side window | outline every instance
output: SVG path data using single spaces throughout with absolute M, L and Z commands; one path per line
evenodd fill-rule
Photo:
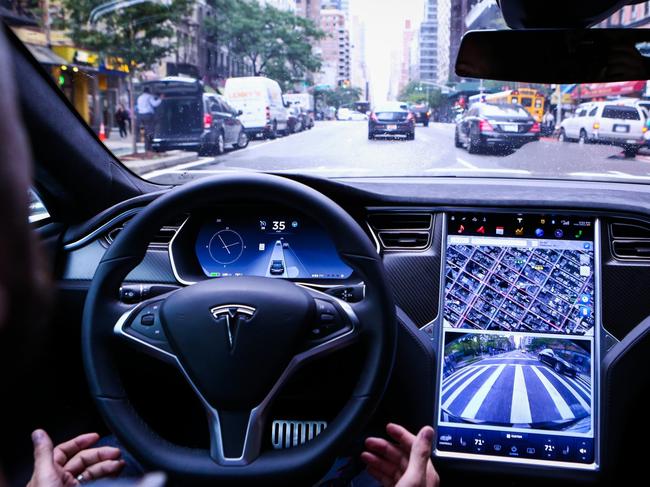
M 583 109 L 578 112 L 578 117 L 584 117 L 586 115 L 587 111 L 586 109 Z
M 32 223 L 44 220 L 50 217 L 49 213 L 45 207 L 41 199 L 31 187 L 28 191 L 29 195 L 29 222 Z
M 589 115 L 590 117 L 595 116 L 598 109 L 598 107 L 594 107 L 589 113 Z

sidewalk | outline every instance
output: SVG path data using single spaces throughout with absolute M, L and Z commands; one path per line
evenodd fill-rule
M 137 174 L 141 175 L 156 170 L 172 167 L 176 165 L 193 161 L 198 159 L 198 153 L 191 151 L 174 150 L 160 153 L 152 153 L 150 157 L 144 158 L 144 143 L 137 143 L 138 156 L 132 156 L 132 144 L 131 133 L 124 138 L 119 138 L 119 130 L 112 130 L 109 138 L 104 143 L 108 149 L 126 165 L 130 169 Z

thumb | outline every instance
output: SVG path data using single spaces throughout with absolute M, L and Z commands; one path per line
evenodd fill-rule
M 424 480 L 426 475 L 427 466 L 431 456 L 434 431 L 430 426 L 425 426 L 418 433 L 412 445 L 408 465 L 403 477 L 412 481 L 419 480 Z
M 41 429 L 37 429 L 32 433 L 32 437 L 34 452 L 34 473 L 43 474 L 54 469 L 53 456 L 53 445 L 50 438 L 45 431 Z

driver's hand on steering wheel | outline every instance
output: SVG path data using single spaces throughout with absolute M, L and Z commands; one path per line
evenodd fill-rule
M 367 471 L 371 475 L 385 487 L 438 487 L 440 480 L 431 460 L 432 445 L 434 436 L 433 428 L 426 426 L 422 428 L 416 436 L 401 426 L 390 423 L 386 426 L 387 433 L 397 443 L 393 443 L 381 438 L 370 437 L 365 440 L 365 450 L 360 457 L 367 465 Z
M 70 487 L 101 478 L 118 475 L 124 466 L 120 450 L 109 446 L 91 448 L 99 439 L 99 435 L 95 433 L 82 434 L 68 441 L 54 447 L 50 438 L 44 430 L 37 430 L 32 433 L 32 439 L 34 447 L 34 470 L 27 487 Z

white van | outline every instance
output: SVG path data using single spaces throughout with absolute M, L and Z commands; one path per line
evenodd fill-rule
M 287 134 L 287 113 L 280 86 L 277 82 L 265 77 L 236 77 L 227 79 L 225 86 L 225 96 L 228 102 L 237 110 L 241 110 L 242 114 L 239 118 L 250 138 L 260 134 L 266 137 L 274 138 L 280 133 Z
M 576 140 L 583 143 L 604 143 L 623 147 L 625 157 L 634 157 L 640 148 L 645 142 L 643 137 L 646 130 L 646 111 L 643 107 L 616 102 L 594 102 L 579 106 L 574 116 L 563 120 L 560 126 L 559 139 L 563 141 Z

